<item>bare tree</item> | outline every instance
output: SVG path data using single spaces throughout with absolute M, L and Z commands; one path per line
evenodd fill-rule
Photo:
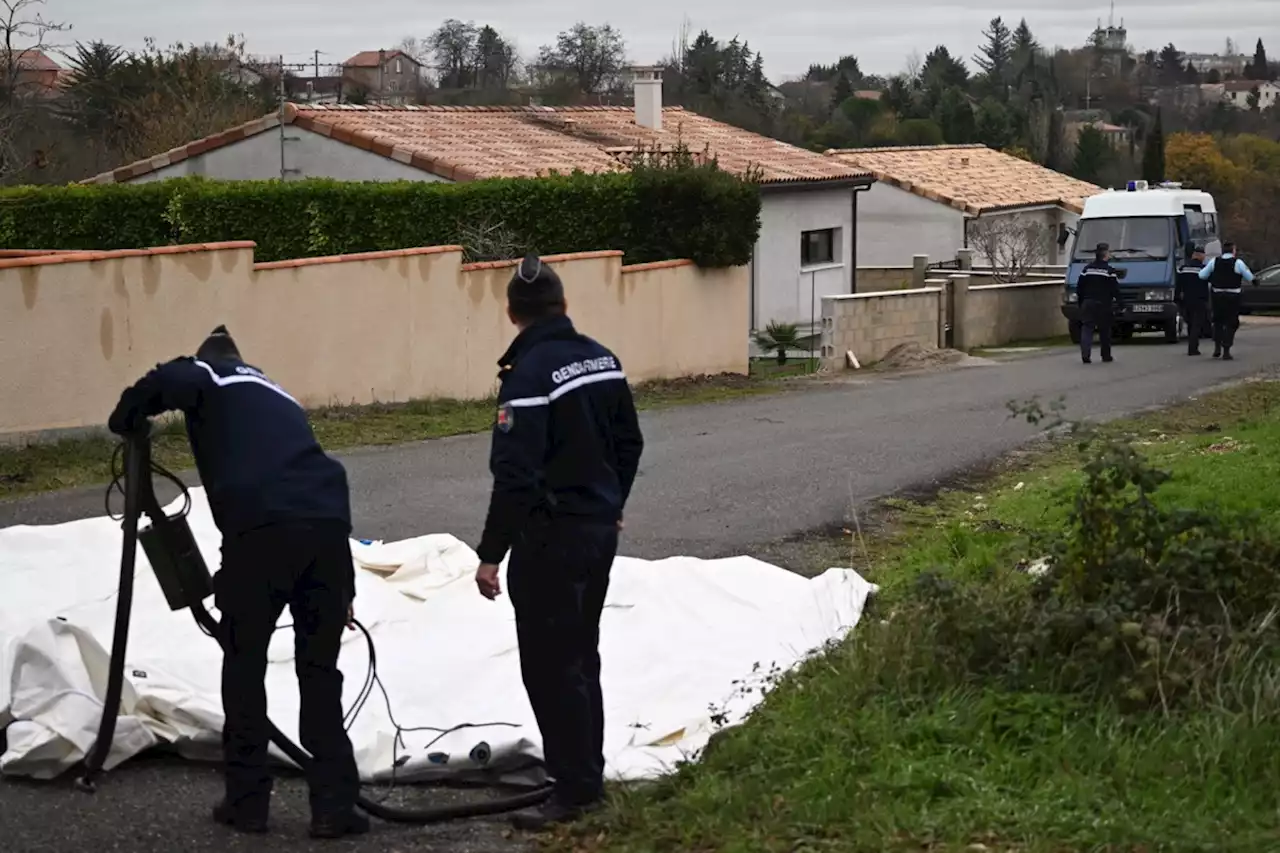
M 438 73 L 440 87 L 446 89 L 462 89 L 472 86 L 476 61 L 478 30 L 474 23 L 448 18 L 427 40 L 427 45 L 434 59 Z
M 555 46 L 543 46 L 539 55 L 539 63 L 545 71 L 567 78 L 574 83 L 580 92 L 587 94 L 597 93 L 613 84 L 620 76 L 626 61 L 625 42 L 621 33 L 610 25 L 592 26 L 580 22 L 559 34 Z
M 914 84 L 919 80 L 923 66 L 923 61 L 920 52 L 914 48 L 906 59 L 904 74 L 908 82 Z
M 1054 230 L 1047 224 L 1015 215 L 1004 215 L 970 221 L 968 231 L 969 243 L 991 265 L 994 281 L 1001 283 L 1016 282 L 1025 276 L 1030 269 L 1047 261 Z
M 42 9 L 46 4 L 46 0 L 0 0 L 0 103 L 9 104 L 16 98 L 28 67 L 34 61 L 35 55 L 42 52 L 48 47 L 47 41 L 49 34 L 71 30 L 70 25 L 49 20 L 43 16 Z
M 42 13 L 45 0 L 0 0 L 0 184 L 25 171 L 31 160 L 43 158 L 43 153 L 30 151 L 24 141 L 30 127 L 39 117 L 42 96 L 46 93 L 37 91 L 47 85 L 41 76 L 47 72 L 36 65 L 48 46 L 47 41 L 50 34 L 69 30 L 71 26 L 46 19 Z

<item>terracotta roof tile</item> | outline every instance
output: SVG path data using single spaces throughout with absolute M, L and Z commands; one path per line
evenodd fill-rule
M 35 72 L 58 72 L 63 70 L 60 65 L 43 52 L 33 48 L 16 50 L 15 66 L 20 70 Z
M 417 64 L 417 60 L 403 51 L 397 49 L 382 51 L 377 50 L 369 51 L 363 51 L 351 57 L 342 64 L 344 68 L 378 68 L 380 64 L 380 57 L 389 60 L 398 57 L 403 57 Z
M 1102 192 L 1102 188 L 982 145 L 958 145 L 832 150 L 827 155 L 850 165 L 870 170 L 879 181 L 973 214 L 994 209 L 1056 205 L 1080 213 L 1084 198 Z
M 869 170 L 673 107 L 666 108 L 661 132 L 636 126 L 631 107 L 373 107 L 342 105 L 287 105 L 286 122 L 451 180 L 537 176 L 557 172 L 607 172 L 625 169 L 625 153 L 639 149 L 668 151 L 681 142 L 696 155 L 706 152 L 716 156 L 722 168 L 740 175 L 758 167 L 762 182 L 768 184 L 871 179 Z M 275 114 L 191 143 L 165 155 L 173 162 L 215 149 L 276 126 Z M 155 170 L 155 157 L 90 179 L 99 183 L 124 180 Z
M 624 167 L 620 152 L 656 146 L 665 151 L 682 141 L 694 154 L 709 150 L 726 170 L 744 174 L 752 165 L 761 168 L 763 182 L 818 181 L 867 177 L 865 170 L 674 107 L 664 109 L 663 131 L 637 127 L 631 107 L 392 107 L 298 106 L 296 124 L 341 139 L 375 139 L 434 162 L 436 167 L 482 178 L 535 176 L 557 171 L 615 171 Z

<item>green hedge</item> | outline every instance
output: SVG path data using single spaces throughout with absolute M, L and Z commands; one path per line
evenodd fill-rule
M 477 229 L 501 232 L 510 258 L 531 250 L 544 254 L 610 249 L 622 249 L 629 264 L 686 257 L 707 268 L 747 264 L 759 232 L 760 199 L 757 185 L 708 165 L 680 168 L 642 168 L 624 173 L 560 175 L 535 179 L 504 179 L 452 184 L 416 182 L 357 183 L 326 180 L 225 182 L 186 178 L 144 184 L 29 187 L 0 190 L 0 248 L 79 249 L 143 248 L 170 244 L 253 239 L 258 245 L 257 258 L 264 261 L 434 245 L 471 244 Z

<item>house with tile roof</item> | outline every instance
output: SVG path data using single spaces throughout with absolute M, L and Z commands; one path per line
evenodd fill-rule
M 1227 102 L 1236 108 L 1246 110 L 1251 109 L 1251 97 L 1256 89 L 1258 96 L 1258 109 L 1264 111 L 1270 109 L 1280 103 L 1280 83 L 1269 81 L 1245 80 L 1241 79 L 1228 81 L 1221 85 L 1223 90 L 1222 96 Z
M 423 67 L 419 61 L 404 50 L 383 50 L 361 51 L 347 60 L 342 65 L 342 86 L 349 91 L 364 93 L 371 103 L 394 104 L 407 102 L 415 97 L 421 84 Z
M 11 90 L 21 95 L 49 96 L 57 93 L 66 73 L 65 69 L 43 51 L 35 48 L 16 49 L 11 53 L 0 49 L 0 83 L 7 91 Z M 12 81 L 8 80 L 12 73 Z
M 1104 189 L 1039 165 L 980 145 L 944 145 L 831 150 L 826 155 L 873 174 L 878 182 L 859 207 L 859 261 L 866 266 L 892 266 L 910 264 L 913 254 L 926 254 L 935 259 L 953 259 L 957 249 L 970 246 L 970 232 L 976 221 L 998 219 L 1043 223 L 1058 237 L 1047 246 L 1041 263 L 1055 265 L 1065 263 L 1067 237 L 1082 212 L 1084 199 Z
M 679 146 L 715 156 L 722 168 L 742 175 L 752 171 L 759 176 L 762 196 L 761 229 L 751 269 L 753 330 L 778 320 L 808 326 L 820 322 L 822 296 L 853 292 L 860 241 L 854 235 L 858 194 L 875 183 L 868 170 L 725 124 L 683 109 L 662 105 L 660 75 L 653 69 L 638 69 L 635 107 L 499 107 L 288 105 L 283 116 L 272 115 L 90 179 L 99 183 L 152 181 L 191 175 L 227 180 L 323 178 L 358 181 L 412 180 L 453 182 L 506 177 L 535 177 L 555 172 L 624 170 L 635 152 L 674 151 Z

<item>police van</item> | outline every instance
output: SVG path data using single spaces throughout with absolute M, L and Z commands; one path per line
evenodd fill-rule
M 1141 331 L 1163 332 L 1166 341 L 1178 342 L 1186 326 L 1173 300 L 1176 272 L 1189 242 L 1205 247 L 1207 259 L 1221 253 L 1219 216 L 1212 196 L 1206 192 L 1184 188 L 1178 183 L 1164 183 L 1151 187 L 1144 181 L 1130 181 L 1125 190 L 1109 190 L 1086 199 L 1076 228 L 1069 261 L 1062 311 L 1068 321 L 1072 342 L 1079 342 L 1081 335 L 1080 308 L 1076 289 L 1082 271 L 1095 257 L 1095 247 L 1102 242 L 1110 246 L 1112 266 L 1126 272 L 1120 281 L 1121 301 L 1114 315 L 1114 331 L 1120 339 Z

